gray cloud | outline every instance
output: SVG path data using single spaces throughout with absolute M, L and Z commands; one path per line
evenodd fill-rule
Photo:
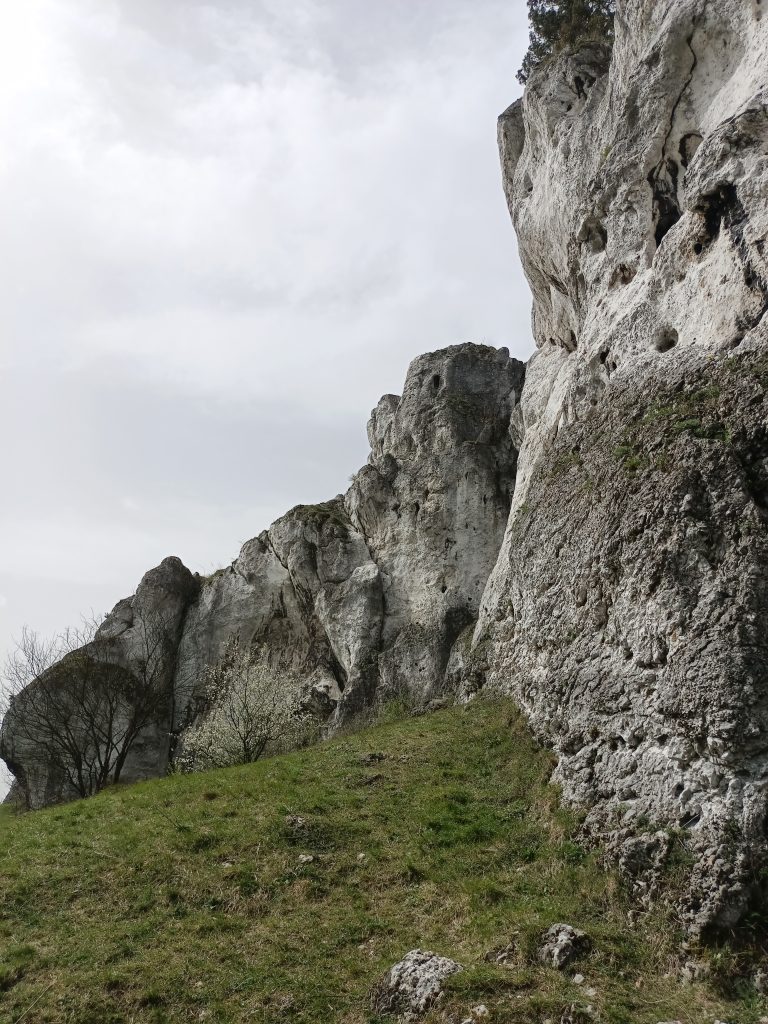
M 3 503 L 0 509 L 0 657 L 25 621 L 47 632 L 64 627 L 87 609 L 105 610 L 133 588 L 144 570 L 172 551 L 200 571 L 233 558 L 240 544 L 293 504 L 332 497 L 366 457 L 365 422 L 380 393 L 399 391 L 409 360 L 423 351 L 468 339 L 504 344 L 523 359 L 530 352 L 529 301 L 499 183 L 494 118 L 518 93 L 514 77 L 527 40 L 523 5 L 509 0 L 390 0 L 384 5 L 334 0 L 27 0 L 0 13 L 0 219 L 3 225 L 0 359 Z

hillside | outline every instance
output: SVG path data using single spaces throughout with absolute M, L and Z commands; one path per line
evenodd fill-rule
M 511 702 L 477 700 L 465 708 L 390 721 L 310 749 L 237 769 L 161 780 L 106 791 L 96 798 L 13 818 L 6 807 L 0 823 L 0 1023 L 5 1024 L 127 1024 L 131 1022 L 232 1021 L 373 1024 L 366 995 L 380 975 L 412 948 L 431 949 L 466 965 L 429 1021 L 462 1021 L 481 1002 L 496 1022 L 558 1022 L 569 1007 L 593 1006 L 602 1022 L 652 1024 L 664 1020 L 745 1024 L 758 1021 L 762 1011 L 753 997 L 717 992 L 717 976 L 733 978 L 736 957 L 721 948 L 708 951 L 714 981 L 683 986 L 678 979 L 680 933 L 662 908 L 630 925 L 629 906 L 616 879 L 578 844 L 578 820 L 561 806 L 551 785 L 552 756 L 536 748 Z M 535 955 L 541 931 L 561 920 L 585 930 L 592 939 L 592 952 L 563 974 L 538 965 Z M 510 946 L 507 967 L 487 962 L 485 954 Z M 687 869 L 680 846 L 668 884 Z M 581 987 L 570 980 L 575 969 L 586 977 Z

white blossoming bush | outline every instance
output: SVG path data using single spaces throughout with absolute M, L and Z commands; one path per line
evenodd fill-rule
M 302 693 L 299 680 L 289 673 L 275 670 L 259 649 L 241 644 L 239 636 L 233 636 L 228 640 L 222 659 L 208 671 L 201 713 L 197 720 L 184 734 L 182 748 L 175 762 L 181 771 L 196 771 L 255 762 L 268 750 L 285 749 L 293 740 L 298 741 L 306 727 L 308 717 L 302 710 Z

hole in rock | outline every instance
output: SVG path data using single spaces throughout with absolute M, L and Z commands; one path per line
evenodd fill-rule
M 587 98 L 588 91 L 594 83 L 596 79 L 592 76 L 586 73 L 582 76 L 578 75 L 574 77 L 574 86 L 577 97 L 584 99 Z
M 439 390 L 441 383 L 441 379 L 439 375 L 435 374 L 432 379 L 432 383 L 435 390 Z
M 617 266 L 613 271 L 609 281 L 609 287 L 613 288 L 617 285 L 627 285 L 633 280 L 636 275 L 635 269 L 623 263 Z
M 678 342 L 678 332 L 673 328 L 666 328 L 661 331 L 656 340 L 656 350 L 663 353 L 668 351 L 675 347 Z
M 701 242 L 696 242 L 693 246 L 693 250 L 696 255 L 700 255 L 702 252 L 704 247 Z
M 655 235 L 655 240 L 657 248 L 660 246 L 663 240 L 671 229 L 680 219 L 681 214 L 677 205 L 667 198 L 663 198 L 658 201 L 659 216 L 656 224 Z
M 583 223 L 579 236 L 579 241 L 588 245 L 590 250 L 594 253 L 604 252 L 607 244 L 607 232 L 602 222 L 595 217 L 590 217 Z
M 723 222 L 727 227 L 743 218 L 735 187 L 732 183 L 725 183 L 715 192 L 703 196 L 699 202 L 697 210 L 703 217 L 708 240 L 712 241 L 719 235 Z
M 669 158 L 664 161 L 649 174 L 647 179 L 652 190 L 653 216 L 655 226 L 654 235 L 657 249 L 671 229 L 680 219 L 681 213 L 677 197 L 677 187 L 679 168 L 677 162 Z

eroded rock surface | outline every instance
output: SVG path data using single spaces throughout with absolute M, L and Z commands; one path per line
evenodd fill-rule
M 521 394 L 525 368 L 504 349 L 462 344 L 417 358 L 409 369 L 402 397 L 386 395 L 374 410 L 368 429 L 371 451 L 368 463 L 354 478 L 348 493 L 322 505 L 297 507 L 245 546 L 232 566 L 203 583 L 200 596 L 187 615 L 180 653 L 177 685 L 180 728 L 208 664 L 218 657 L 229 634 L 266 644 L 277 661 L 288 664 L 312 685 L 316 700 L 341 719 L 381 697 L 405 693 L 424 703 L 457 679 L 446 673 L 456 639 L 476 620 L 483 590 L 503 538 L 514 486 L 517 452 L 509 433 L 510 418 Z
M 466 647 L 479 611 L 481 595 L 504 536 L 516 473 L 517 451 L 508 427 L 523 386 L 524 366 L 505 350 L 467 343 L 417 358 L 410 367 L 402 396 L 385 396 L 374 411 L 369 426 L 371 454 L 367 465 L 355 476 L 349 492 L 323 504 L 296 507 L 243 547 L 233 564 L 206 579 L 195 578 L 174 558 L 146 575 L 134 597 L 119 602 L 99 631 L 100 640 L 127 671 L 138 671 L 147 624 L 162 619 L 171 639 L 167 669 L 173 672 L 173 690 L 167 713 L 138 739 L 124 778 L 152 777 L 166 771 L 171 745 L 196 715 L 208 667 L 218 660 L 230 635 L 265 646 L 274 664 L 289 668 L 304 680 L 309 706 L 333 724 L 384 697 L 403 694 L 424 705 L 459 684 L 457 638 Z M 26 786 L 29 805 L 38 806 L 69 795 L 55 771 L 39 761 L 9 715 L 0 737 L 0 751 Z
M 539 951 L 539 960 L 543 963 L 559 970 L 563 970 L 576 959 L 588 951 L 591 944 L 589 938 L 583 931 L 576 929 L 569 925 L 560 923 L 552 925 L 542 937 L 543 941 Z
M 174 712 L 173 680 L 176 668 L 176 657 L 187 611 L 199 591 L 199 582 L 178 558 L 170 557 L 144 575 L 134 597 L 120 601 L 89 644 L 76 653 L 79 659 L 73 669 L 75 653 L 69 655 L 15 697 L 0 729 L 0 753 L 17 779 L 9 797 L 16 802 L 33 809 L 83 794 L 75 788 L 77 771 L 86 779 L 98 770 L 98 757 L 82 737 L 89 734 L 106 744 L 108 733 L 118 737 L 130 728 L 131 710 L 113 688 L 118 673 L 128 683 L 146 691 L 153 708 L 123 763 L 118 760 L 120 780 L 128 782 L 164 774 L 168 765 Z M 68 713 L 66 697 L 48 700 L 49 686 L 56 686 L 56 693 L 72 693 Z M 60 742 L 50 743 L 54 733 L 68 731 L 73 735 L 71 746 L 65 734 Z M 73 752 L 85 752 L 84 764 L 78 765 Z M 99 728 L 99 706 L 105 708 L 103 726 Z M 100 704 L 96 696 L 100 691 L 108 695 Z
M 440 1000 L 445 979 L 463 970 L 461 965 L 450 959 L 431 952 L 416 949 L 410 952 L 399 962 L 392 967 L 376 986 L 371 995 L 371 1006 L 375 1014 L 394 1015 L 402 1022 L 415 1022 Z
M 402 397 L 384 396 L 368 424 L 372 455 L 346 494 L 319 506 L 297 507 L 244 547 L 232 566 L 183 593 L 176 653 L 172 733 L 190 721 L 205 674 L 231 633 L 262 644 L 304 678 L 314 706 L 335 722 L 382 696 L 407 692 L 425 703 L 456 687 L 467 697 L 486 684 L 515 694 L 539 736 L 558 753 L 557 776 L 566 798 L 589 808 L 588 826 L 616 855 L 623 874 L 642 898 L 651 898 L 669 849 L 669 829 L 682 830 L 696 857 L 682 911 L 691 931 L 734 924 L 749 904 L 765 854 L 768 771 L 768 189 L 768 19 L 759 0 L 617 0 L 615 46 L 592 43 L 562 54 L 530 79 L 525 96 L 500 118 L 499 132 L 504 184 L 532 294 L 536 353 L 525 370 L 503 350 L 464 345 L 419 358 L 411 366 Z M 119 604 L 104 627 L 132 665 L 131 638 L 142 597 Z M 24 779 L 24 753 L 7 720 L 1 749 Z M 168 743 L 147 737 L 146 773 L 163 771 Z
M 644 822 L 684 829 L 697 857 L 684 914 L 692 930 L 734 923 L 750 899 L 750 881 L 764 856 L 768 773 L 768 475 L 766 310 L 768 306 L 768 22 L 757 3 L 734 0 L 618 0 L 614 52 L 594 44 L 564 55 L 530 81 L 525 96 L 499 119 L 504 185 L 534 299 L 533 323 L 537 345 L 513 427 L 521 447 L 517 487 L 505 542 L 485 594 L 474 649 L 489 682 L 517 694 L 537 731 L 559 754 L 557 776 L 568 798 L 592 808 L 588 823 L 616 852 Z M 649 832 L 649 863 L 655 862 L 656 828 Z

